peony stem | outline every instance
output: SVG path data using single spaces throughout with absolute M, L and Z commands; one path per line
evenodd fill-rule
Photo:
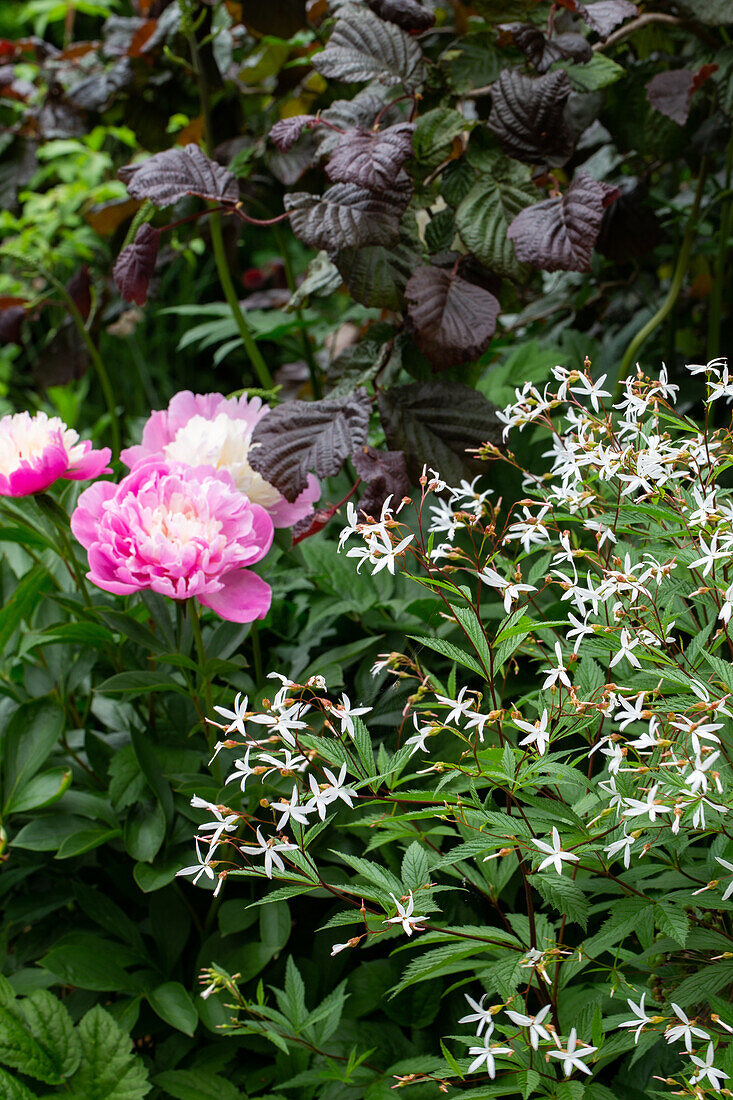
M 210 680 L 206 672 L 207 659 L 203 639 L 200 621 L 198 602 L 192 598 L 187 601 L 198 660 L 200 680 L 203 684 L 206 703 L 209 714 L 213 711 L 213 703 Z

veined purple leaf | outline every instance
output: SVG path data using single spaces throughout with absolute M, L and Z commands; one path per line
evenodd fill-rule
M 160 231 L 154 228 L 148 223 L 143 223 L 138 229 L 134 239 L 120 254 L 113 268 L 113 277 L 122 297 L 127 301 L 142 306 L 146 300 L 150 282 L 154 273 L 159 247 Z
M 416 344 L 436 368 L 441 369 L 479 358 L 487 348 L 494 333 L 500 308 L 499 302 L 490 292 L 461 278 L 452 272 L 435 267 L 424 266 L 419 268 L 411 277 L 404 291 Z
M 211 201 L 235 205 L 239 200 L 239 189 L 236 177 L 226 168 L 213 161 L 195 144 L 189 144 L 184 147 L 176 147 L 154 155 L 141 164 L 125 166 L 119 170 L 118 176 L 126 185 L 131 197 L 142 200 L 148 199 L 160 207 L 172 205 L 187 195 L 195 195 Z
M 680 126 L 684 125 L 688 118 L 692 95 L 708 78 L 719 67 L 715 64 L 704 65 L 696 72 L 684 68 L 658 73 L 646 84 L 647 100 L 655 109 L 669 118 Z
M 399 106 L 387 105 L 383 99 L 372 91 L 363 90 L 350 100 L 343 99 L 335 101 L 319 116 L 326 122 L 345 131 L 356 129 L 372 129 L 379 114 L 381 116 L 379 125 L 385 128 L 404 119 Z M 324 157 L 330 156 L 342 136 L 326 126 L 319 128 L 315 133 L 319 146 L 319 156 Z
M 370 190 L 381 190 L 393 185 L 403 165 L 412 153 L 412 139 L 415 128 L 413 123 L 402 122 L 381 131 L 354 130 L 348 131 L 340 138 L 326 168 L 326 172 L 330 179 L 344 183 L 352 183 Z
M 318 120 L 315 116 L 307 115 L 297 115 L 277 121 L 271 129 L 269 136 L 278 149 L 283 152 L 290 150 L 304 131 L 315 128 L 318 124 Z
M 618 196 L 618 190 L 595 180 L 587 174 L 581 173 L 574 178 L 565 195 L 535 204 L 521 211 L 514 219 L 508 230 L 508 237 L 513 240 L 518 258 L 542 270 L 551 271 L 561 270 L 586 271 L 590 269 L 591 254 L 599 233 L 604 209 Z
M 648 188 L 643 184 L 637 183 L 633 178 L 625 177 L 627 188 L 604 212 L 599 235 L 595 247 L 600 254 L 618 264 L 624 264 L 635 258 L 646 256 L 660 244 L 664 236 L 657 216 L 653 210 L 644 203 Z
M 595 0 L 594 3 L 578 4 L 578 11 L 589 26 L 604 39 L 618 26 L 627 20 L 638 14 L 638 7 L 629 0 Z
M 294 234 L 310 247 L 332 253 L 344 248 L 375 244 L 389 246 L 395 243 L 399 235 L 400 222 L 411 196 L 411 182 L 402 172 L 392 187 L 378 194 L 351 183 L 337 183 L 320 196 L 298 191 L 285 196 L 285 206 L 291 213 L 291 223 Z
M 572 33 L 562 34 L 550 39 L 537 27 L 530 24 L 521 24 L 507 28 L 514 43 L 526 56 L 538 73 L 545 73 L 553 63 L 559 60 L 572 60 L 583 64 L 592 58 L 592 50 L 588 40 L 581 35 Z
M 271 410 L 254 429 L 249 457 L 250 465 L 273 485 L 292 503 L 306 487 L 308 473 L 313 472 L 319 477 L 335 476 L 345 460 L 365 443 L 371 407 L 366 391 L 359 390 L 342 400 L 292 401 Z
M 501 426 L 494 407 L 484 396 L 473 389 L 459 384 L 433 381 L 394 387 L 380 391 L 378 399 L 381 420 L 388 446 L 405 453 L 408 471 L 413 482 L 417 481 L 424 463 L 434 467 L 451 483 L 455 484 L 472 472 L 478 472 L 482 466 L 468 450 L 488 441 L 501 446 Z
M 394 23 L 406 31 L 424 32 L 435 24 L 435 14 L 425 8 L 415 0 L 367 0 L 370 7 L 381 19 Z
M 538 77 L 527 77 L 517 69 L 503 71 L 492 87 L 492 107 L 488 121 L 489 128 L 496 136 L 505 151 L 519 160 L 534 164 L 561 165 L 569 159 L 573 150 L 572 139 L 564 120 L 564 108 L 571 89 L 568 73 L 564 69 Z
M 358 503 L 358 510 L 374 518 L 380 515 L 383 504 L 388 496 L 392 496 L 392 505 L 397 505 L 404 496 L 408 494 L 410 486 L 405 457 L 402 451 L 380 451 L 370 446 L 366 445 L 351 456 L 357 475 L 369 485 Z
M 124 58 L 107 69 L 84 78 L 69 89 L 66 97 L 69 104 L 74 107 L 85 110 L 100 111 L 105 109 L 117 93 L 132 83 L 134 78 L 133 68 L 128 58 Z
M 424 80 L 424 66 L 422 52 L 416 41 L 393 23 L 384 22 L 369 9 L 349 7 L 345 15 L 339 18 L 324 50 L 314 55 L 312 61 L 314 68 L 328 78 L 345 82 L 362 82 L 374 80 L 387 85 L 401 84 L 408 88 L 415 88 Z

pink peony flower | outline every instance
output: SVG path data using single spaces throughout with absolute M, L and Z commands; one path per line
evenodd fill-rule
M 78 432 L 69 428 L 59 417 L 50 417 L 40 410 L 33 416 L 26 412 L 3 416 L 0 420 L 0 495 L 17 497 L 42 492 L 59 478 L 75 480 L 90 479 L 111 471 L 107 464 L 112 456 L 108 447 L 93 451 L 91 441 L 79 441 Z
M 265 510 L 238 491 L 227 472 L 152 459 L 139 465 L 118 484 L 98 481 L 83 492 L 71 519 L 72 532 L 88 553 L 90 569 L 87 575 L 96 586 L 113 593 L 126 594 L 146 589 L 180 600 L 193 597 L 227 620 L 246 623 L 266 616 L 271 600 L 271 587 L 247 567 L 263 559 L 273 540 L 273 522 Z
M 291 505 L 281 493 L 250 466 L 248 456 L 252 433 L 259 420 L 269 412 L 269 407 L 257 397 L 226 398 L 220 394 L 195 395 L 190 391 L 181 391 L 172 398 L 167 409 L 152 413 L 143 430 L 142 443 L 124 450 L 121 455 L 123 461 L 131 468 L 152 457 L 184 463 L 190 466 L 205 465 L 229 472 L 238 489 L 270 513 L 275 528 L 288 527 L 310 515 L 320 496 L 320 487 L 316 477 L 309 475 L 307 486 Z

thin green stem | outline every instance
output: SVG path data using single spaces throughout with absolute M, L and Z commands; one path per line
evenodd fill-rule
M 252 643 L 252 650 L 255 678 L 258 691 L 263 684 L 263 671 L 261 647 L 259 636 L 259 631 L 258 624 L 255 620 L 252 624 L 250 635 Z
M 214 257 L 223 292 L 231 310 L 246 352 L 262 388 L 272 390 L 275 384 L 266 363 L 256 343 L 240 305 L 231 275 L 225 251 L 221 226 L 221 215 L 217 212 L 210 215 L 209 221 Z
M 274 381 L 253 336 L 240 305 L 229 267 L 222 234 L 221 217 L 218 211 L 212 211 L 209 216 L 209 223 L 215 262 L 221 286 L 248 356 L 262 388 L 272 390 L 274 386 Z M 207 151 L 210 155 L 214 147 L 209 94 L 196 36 L 192 10 L 183 4 L 184 28 L 187 36 L 199 97 L 204 125 L 204 138 Z
M 198 605 L 196 599 L 189 599 L 188 604 L 199 668 L 199 677 L 203 685 L 207 708 L 210 714 L 213 710 L 213 702 L 210 679 L 206 672 L 207 659 L 203 639 L 200 621 Z
M 668 294 L 657 311 L 632 339 L 623 357 L 617 380 L 616 397 L 621 397 L 621 386 L 633 367 L 637 353 L 646 341 L 662 323 L 673 308 L 681 290 L 697 228 L 697 220 L 707 173 L 706 160 L 702 160 L 694 198 Z
M 733 135 L 728 142 L 726 163 L 725 190 L 727 194 L 722 206 L 718 248 L 714 264 L 713 279 L 708 318 L 707 353 L 708 362 L 720 354 L 720 338 L 722 315 L 723 292 L 726 285 L 726 262 L 729 249 L 729 239 L 733 225 L 733 203 L 730 192 L 733 175 Z

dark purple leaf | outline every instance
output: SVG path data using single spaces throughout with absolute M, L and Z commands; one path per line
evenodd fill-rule
M 154 273 L 159 246 L 160 232 L 148 223 L 143 223 L 139 228 L 133 241 L 122 251 L 113 268 L 113 277 L 123 298 L 140 306 L 145 303 L 151 279 Z
M 331 508 L 322 508 L 314 510 L 314 512 L 295 523 L 292 528 L 292 542 L 293 546 L 316 534 L 325 527 L 335 513 L 335 509 Z
M 631 187 L 604 211 L 599 235 L 595 247 L 598 252 L 615 263 L 622 264 L 649 254 L 660 244 L 664 237 L 657 215 L 644 204 L 648 188 L 630 179 Z
M 696 72 L 686 69 L 680 69 L 656 74 L 646 85 L 647 100 L 655 109 L 681 126 L 685 124 L 689 114 L 691 98 L 694 93 L 719 66 L 714 65 L 704 65 Z
M 273 125 L 269 135 L 272 141 L 281 152 L 288 152 L 299 138 L 305 129 L 314 129 L 318 124 L 318 120 L 315 116 L 307 115 L 298 115 L 283 119 Z
M 383 504 L 388 496 L 392 496 L 395 507 L 409 491 L 410 483 L 403 451 L 380 451 L 366 445 L 353 454 L 352 459 L 357 474 L 368 486 L 358 505 L 358 510 L 374 518 L 380 515 Z
M 127 56 L 134 37 L 148 22 L 145 18 L 137 16 L 111 16 L 104 22 L 102 52 L 105 57 L 116 58 Z
M 520 160 L 535 164 L 561 165 L 569 159 L 573 152 L 572 140 L 564 120 L 564 108 L 571 89 L 568 73 L 564 69 L 535 78 L 524 76 L 518 69 L 503 71 L 492 87 L 492 107 L 488 121 L 488 125 L 506 152 Z
M 184 147 L 176 147 L 154 155 L 141 164 L 125 166 L 119 170 L 118 176 L 126 185 L 131 197 L 142 200 L 149 199 L 157 206 L 162 207 L 174 204 L 187 195 L 196 195 L 208 200 L 233 205 L 239 201 L 239 189 L 236 177 L 227 169 L 208 158 L 196 144 L 189 144 Z
M 424 463 L 438 470 L 448 481 L 455 484 L 470 473 L 480 471 L 483 464 L 466 451 L 488 441 L 501 445 L 501 426 L 494 407 L 484 396 L 473 389 L 459 384 L 433 381 L 395 387 L 380 391 L 378 399 L 381 421 L 389 448 L 404 451 L 411 480 L 416 483 Z
M 573 60 L 579 63 L 585 63 L 592 58 L 592 49 L 586 38 L 577 34 L 561 34 L 549 40 L 539 28 L 528 24 L 521 24 L 508 28 L 515 46 L 523 52 L 536 70 L 540 73 L 545 73 L 554 62 L 561 60 Z
M 368 8 L 348 7 L 346 15 L 339 18 L 324 50 L 313 55 L 312 64 L 324 77 L 350 83 L 376 80 L 385 85 L 401 84 L 412 89 L 423 82 L 424 66 L 422 52 L 417 42 L 396 25 L 383 21 Z
M 578 5 L 578 11 L 589 26 L 604 39 L 612 32 L 615 27 L 638 14 L 638 7 L 629 0 L 594 0 L 596 2 Z
M 332 253 L 344 248 L 376 244 L 390 247 L 398 239 L 400 222 L 411 196 L 411 182 L 402 172 L 394 185 L 379 195 L 350 183 L 335 184 L 320 196 L 302 192 L 295 192 L 285 196 L 285 208 L 291 212 L 291 223 L 294 234 L 310 247 Z
M 435 267 L 422 266 L 412 275 L 404 291 L 416 344 L 436 368 L 442 369 L 479 358 L 487 348 L 494 333 L 500 306 L 496 298 L 481 287 L 468 282 L 452 272 Z
M 91 312 L 91 289 L 89 266 L 84 263 L 69 280 L 66 286 L 67 291 L 72 299 L 82 317 L 86 320 Z
M 415 129 L 414 123 L 401 122 L 382 131 L 350 130 L 339 139 L 325 171 L 331 180 L 346 183 L 352 183 L 371 190 L 379 190 L 393 186 L 404 163 L 412 155 L 412 139 Z
M 338 100 L 333 102 L 329 108 L 321 112 L 321 119 L 344 131 L 355 129 L 370 129 L 374 126 L 377 116 L 381 115 L 379 124 L 386 127 L 402 120 L 402 115 L 399 106 L 388 106 L 382 98 L 371 91 L 364 90 L 350 100 Z M 324 157 L 329 156 L 340 140 L 341 135 L 330 128 L 324 126 L 314 132 L 319 144 L 319 154 Z
M 11 305 L 5 308 L 0 308 L 0 346 L 11 344 L 22 346 L 22 326 L 27 314 L 23 305 Z
M 435 24 L 435 14 L 427 10 L 414 0 L 367 0 L 371 9 L 382 19 L 396 24 L 406 31 L 424 32 Z
M 309 402 L 291 401 L 272 410 L 255 427 L 248 459 L 251 466 L 282 493 L 292 503 L 307 485 L 307 476 L 310 471 L 320 477 L 329 477 L 337 474 L 346 458 L 362 447 L 366 439 L 371 407 L 366 391 L 359 390 L 341 401 L 323 400 Z
M 265 157 L 267 166 L 274 176 L 286 187 L 291 187 L 311 168 L 316 164 L 319 157 L 319 144 L 315 133 L 306 128 L 287 152 L 280 151 L 277 147 L 267 150 Z
M 404 288 L 411 274 L 421 261 L 420 251 L 416 241 L 404 234 L 396 244 L 389 248 L 381 246 L 365 246 L 341 250 L 336 254 L 334 261 L 353 299 L 366 306 L 398 310 L 402 308 Z
M 134 78 L 133 70 L 129 59 L 124 58 L 110 68 L 102 72 L 91 75 L 69 88 L 67 95 L 68 102 L 75 108 L 94 111 L 104 111 L 118 92 L 132 83 Z
M 75 325 L 70 320 L 57 331 L 43 348 L 33 364 L 33 373 L 36 383 L 43 388 L 64 385 L 82 378 L 86 372 L 89 364 L 89 353 Z
M 599 233 L 604 208 L 618 196 L 618 191 L 581 172 L 574 178 L 565 195 L 535 204 L 520 211 L 509 227 L 508 237 L 513 240 L 518 259 L 542 270 L 551 271 L 561 270 L 586 271 L 590 269 L 591 254 Z

